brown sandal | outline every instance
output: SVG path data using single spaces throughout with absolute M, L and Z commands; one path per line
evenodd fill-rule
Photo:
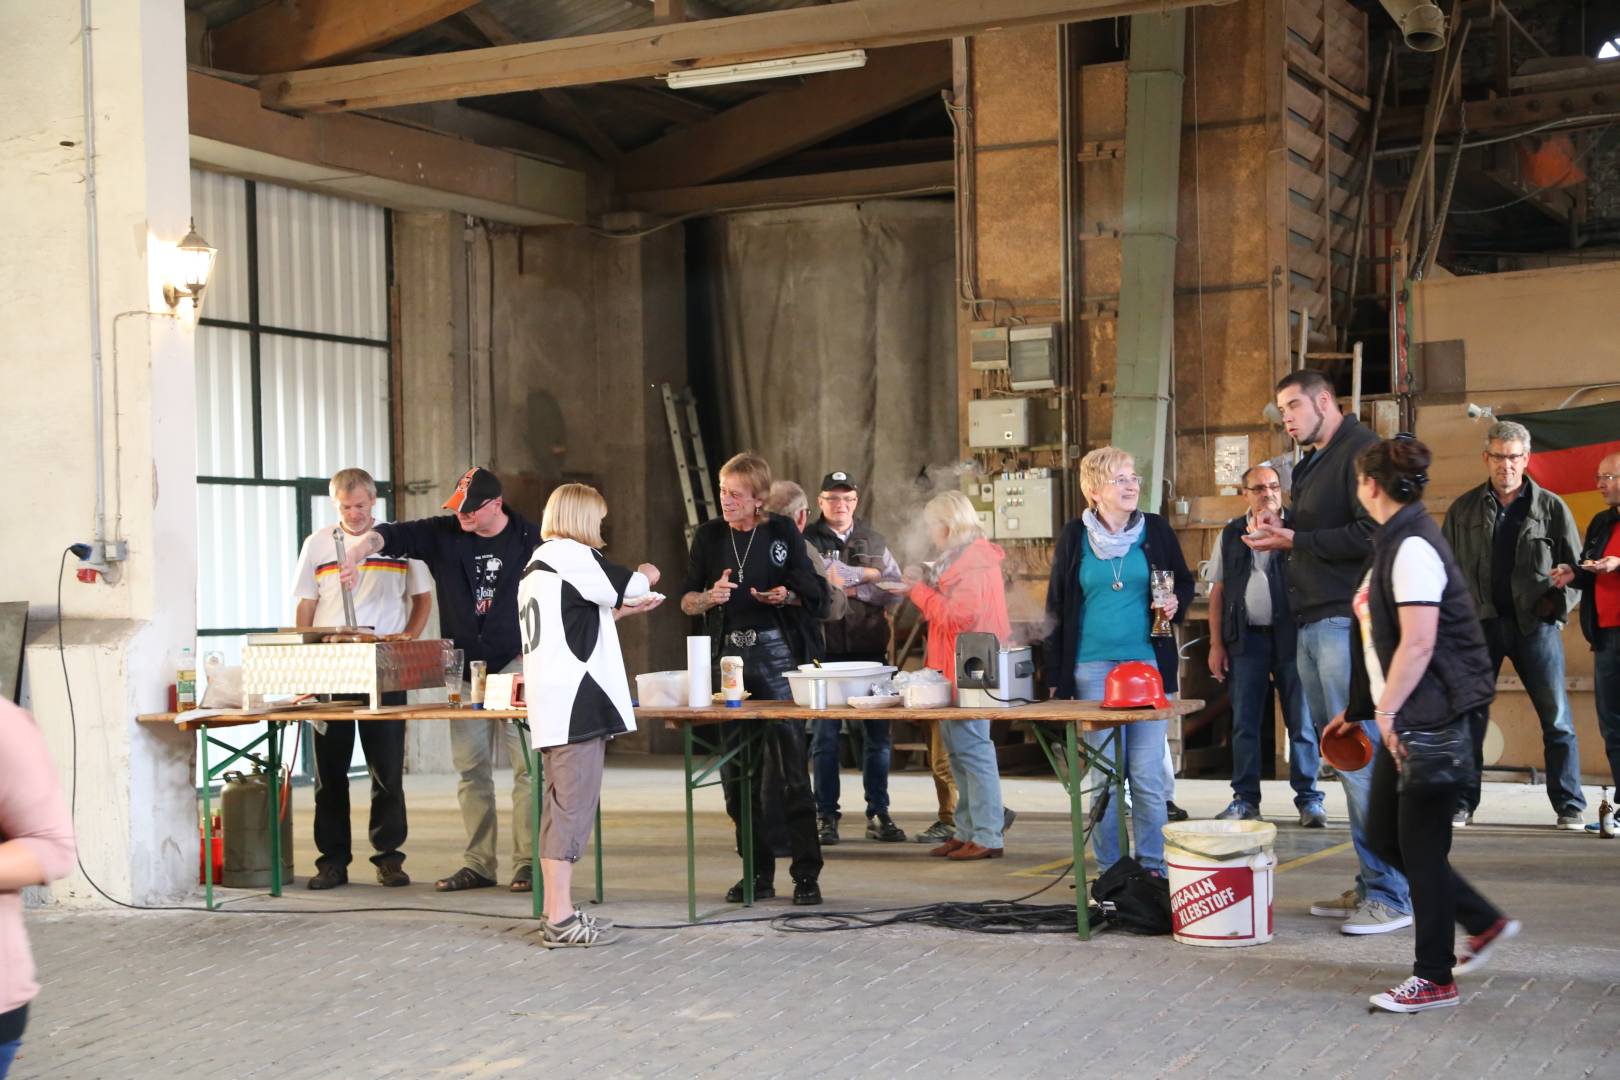
M 532 865 L 518 868 L 514 873 L 509 889 L 512 893 L 531 893 L 533 889 L 533 870 Z
M 449 892 L 492 887 L 498 884 L 495 880 L 485 877 L 468 867 L 464 867 L 449 877 L 435 882 L 436 891 Z

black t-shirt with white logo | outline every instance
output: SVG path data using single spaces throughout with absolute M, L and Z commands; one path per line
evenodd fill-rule
M 500 536 L 484 538 L 476 536 L 465 552 L 466 571 L 472 586 L 475 613 L 481 622 L 491 609 L 502 570 L 505 566 L 504 545 Z
M 694 534 L 683 592 L 704 592 L 713 586 L 724 570 L 731 570 L 730 581 L 739 584 L 722 610 L 725 631 L 777 628 L 777 609 L 756 601 L 749 590 L 765 591 L 788 582 L 789 565 L 808 563 L 804 539 L 790 519 L 777 515 L 772 515 L 747 533 L 734 530 L 720 518 L 704 523 Z

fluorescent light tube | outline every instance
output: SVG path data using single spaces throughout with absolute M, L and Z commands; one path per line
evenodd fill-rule
M 688 88 L 803 75 L 863 67 L 868 59 L 865 50 L 852 50 L 672 72 L 663 77 L 670 89 Z

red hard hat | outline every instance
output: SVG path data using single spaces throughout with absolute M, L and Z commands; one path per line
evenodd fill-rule
M 1161 674 L 1155 665 L 1144 661 L 1130 661 L 1116 665 L 1106 678 L 1102 707 L 1122 709 L 1169 708 L 1169 702 L 1165 696 Z

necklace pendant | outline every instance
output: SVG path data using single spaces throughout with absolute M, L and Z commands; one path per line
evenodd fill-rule
M 1117 592 L 1123 590 L 1123 583 L 1120 581 L 1116 581 L 1112 583 L 1112 589 Z

